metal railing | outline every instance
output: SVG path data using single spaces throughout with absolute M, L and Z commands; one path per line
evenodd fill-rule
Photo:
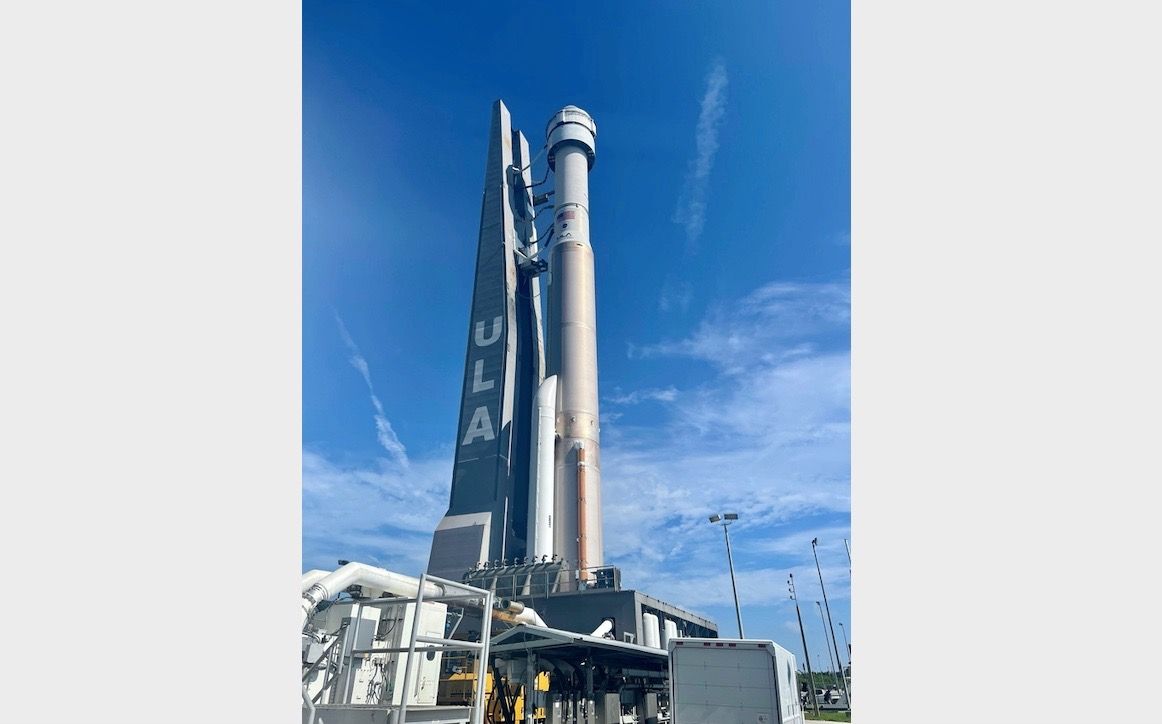
M 614 566 L 600 566 L 581 569 L 570 567 L 561 562 L 520 564 L 486 568 L 480 567 L 466 573 L 463 578 L 464 583 L 492 591 L 499 598 L 530 598 L 595 589 L 620 590 L 620 570 Z
M 354 601 L 350 624 L 326 649 L 327 653 L 314 662 L 304 674 L 303 696 L 304 706 L 308 711 L 308 724 L 315 724 L 317 706 L 308 693 L 308 680 L 311 672 L 338 645 L 338 666 L 331 681 L 326 682 L 323 690 L 330 688 L 342 677 L 344 682 L 339 692 L 341 701 L 332 701 L 333 704 L 344 704 L 350 695 L 352 678 L 357 667 L 357 657 L 394 653 L 406 655 L 400 702 L 394 722 L 406 724 L 410 697 L 418 670 L 416 655 L 425 656 L 432 652 L 450 652 L 463 651 L 475 654 L 479 662 L 478 671 L 486 671 L 490 642 L 490 626 L 483 626 L 477 641 L 457 640 L 419 634 L 423 603 L 457 603 L 482 607 L 484 620 L 489 620 L 496 596 L 490 590 L 425 574 L 420 577 L 419 590 L 415 598 L 387 597 Z M 386 609 L 415 604 L 406 647 L 357 648 L 364 607 Z M 483 676 L 477 676 L 469 721 L 473 724 L 485 724 L 484 685 Z M 424 591 L 429 583 L 439 584 L 445 591 L 445 595 L 425 596 Z M 345 654 L 348 639 L 351 643 L 351 650 Z M 394 690 L 388 700 L 394 699 Z
M 413 684 L 413 676 L 415 672 L 415 654 L 417 641 L 446 650 L 479 650 L 479 671 L 484 672 L 487 666 L 490 642 L 490 626 L 482 626 L 479 643 L 463 642 L 419 635 L 419 611 L 424 599 L 423 593 L 428 580 L 443 585 L 447 591 L 449 588 L 462 590 L 474 595 L 484 594 L 483 615 L 487 621 L 493 606 L 494 594 L 490 591 L 432 576 L 425 573 L 420 578 L 419 592 L 416 601 L 417 614 L 413 618 L 404 677 L 404 694 L 401 700 L 398 723 L 406 724 L 406 718 L 408 694 Z M 476 683 L 476 694 L 471 717 L 472 724 L 484 724 L 484 675 L 478 675 Z M 430 600 L 454 599 L 462 597 L 436 597 Z
M 342 661 L 341 653 L 346 647 L 347 624 L 344 622 L 331 642 L 325 646 L 321 655 L 316 661 L 310 664 L 302 676 L 302 682 L 305 688 L 309 685 L 310 676 L 320 664 L 325 662 L 322 685 L 317 693 L 309 699 L 312 704 L 318 702 L 337 681 Z M 335 656 L 336 651 L 340 652 L 339 656 Z M 333 663 L 331 658 L 338 659 Z M 331 671 L 334 664 L 335 670 Z

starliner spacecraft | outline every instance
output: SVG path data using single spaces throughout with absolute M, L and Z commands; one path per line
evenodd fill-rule
M 508 109 L 499 100 L 493 105 L 464 375 L 449 506 L 434 535 L 427 572 L 454 580 L 485 562 L 559 558 L 582 572 L 603 565 L 600 437 L 598 395 L 594 257 L 590 236 L 588 176 L 595 163 L 596 124 L 588 112 L 566 105 L 549 119 L 543 150 L 554 179 L 552 191 L 541 191 L 548 183 L 534 183 L 529 142 L 521 132 L 513 129 Z M 539 240 L 535 220 L 552 213 L 552 224 Z M 547 323 L 542 316 L 542 285 L 547 283 Z

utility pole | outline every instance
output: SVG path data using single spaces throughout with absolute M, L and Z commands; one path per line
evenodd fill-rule
M 812 543 L 812 547 L 815 560 L 821 588 L 827 613 L 828 628 L 830 632 L 835 654 L 836 661 L 841 661 L 836 638 L 834 634 L 834 627 L 830 625 L 831 618 L 828 601 L 826 593 L 816 548 L 817 544 L 817 538 L 813 538 Z M 850 696 L 848 692 L 840 670 L 840 680 L 845 698 L 847 698 L 848 707 L 850 710 Z
M 793 580 L 793 574 L 789 574 L 788 582 L 790 597 L 795 603 L 795 605 L 804 653 L 809 685 L 809 697 L 812 703 L 815 714 L 818 716 L 818 702 L 815 695 L 816 687 L 815 687 L 805 635 L 805 631 L 802 620 Z

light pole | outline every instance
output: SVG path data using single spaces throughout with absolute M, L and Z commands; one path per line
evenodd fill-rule
M 730 524 L 738 519 L 737 513 L 724 513 L 723 515 L 715 514 L 709 517 L 709 521 L 713 524 L 721 524 L 724 532 L 728 557 L 728 562 L 736 611 L 736 615 L 740 639 L 745 638 L 741 616 L 741 614 L 733 567 L 731 547 L 727 529 Z
M 848 662 L 847 666 L 848 672 L 843 672 L 842 671 L 846 689 L 850 698 L 850 682 L 849 675 L 851 663 L 851 652 L 850 645 L 843 622 L 837 622 L 841 629 L 848 655 Z M 850 709 L 850 699 L 848 703 Z
M 804 629 L 793 580 L 793 574 L 789 574 L 788 583 L 790 597 L 795 603 L 797 616 L 800 629 L 810 689 L 809 694 L 810 700 L 812 701 L 815 714 L 818 715 L 818 702 L 815 695 L 815 685 L 811 668 L 808 649 L 806 641 Z
M 851 655 L 851 650 L 850 645 L 843 622 L 838 622 L 844 639 L 848 655 L 848 664 L 850 667 Z
M 827 612 L 828 627 L 830 631 L 832 643 L 835 650 L 835 657 L 837 661 L 841 661 L 838 650 L 837 641 L 834 635 L 834 627 L 830 625 L 831 617 L 822 575 L 816 548 L 817 544 L 817 538 L 813 538 L 812 543 L 812 547 L 815 560 L 825 607 Z M 842 672 L 839 672 L 843 692 L 850 708 L 850 697 L 845 684 L 843 684 Z
M 828 653 L 830 663 L 833 671 L 836 670 L 836 666 L 835 657 L 832 652 L 831 648 L 826 646 L 827 634 L 827 622 L 823 612 L 822 604 L 817 600 L 816 603 L 820 614 L 824 632 L 825 648 Z

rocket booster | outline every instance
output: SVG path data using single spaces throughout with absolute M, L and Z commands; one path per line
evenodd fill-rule
M 556 375 L 555 471 L 553 485 L 553 548 L 557 554 L 583 568 L 603 565 L 603 558 L 594 261 L 590 240 L 588 174 L 595 161 L 596 123 L 583 109 L 568 105 L 550 119 L 547 129 L 548 165 L 555 171 L 554 241 L 551 258 L 549 353 L 546 375 Z
M 591 116 L 576 106 L 565 106 L 551 118 L 546 129 L 547 162 L 555 175 L 552 244 L 542 250 L 549 256 L 549 318 L 544 327 L 548 355 L 542 348 L 540 273 L 546 270 L 533 223 L 537 201 L 533 193 L 527 139 L 512 128 L 508 110 L 500 100 L 494 104 L 477 251 L 477 262 L 449 509 L 434 533 L 428 572 L 453 579 L 482 562 L 556 556 L 581 569 L 603 566 L 594 258 L 590 241 L 588 174 L 595 161 L 596 126 Z

